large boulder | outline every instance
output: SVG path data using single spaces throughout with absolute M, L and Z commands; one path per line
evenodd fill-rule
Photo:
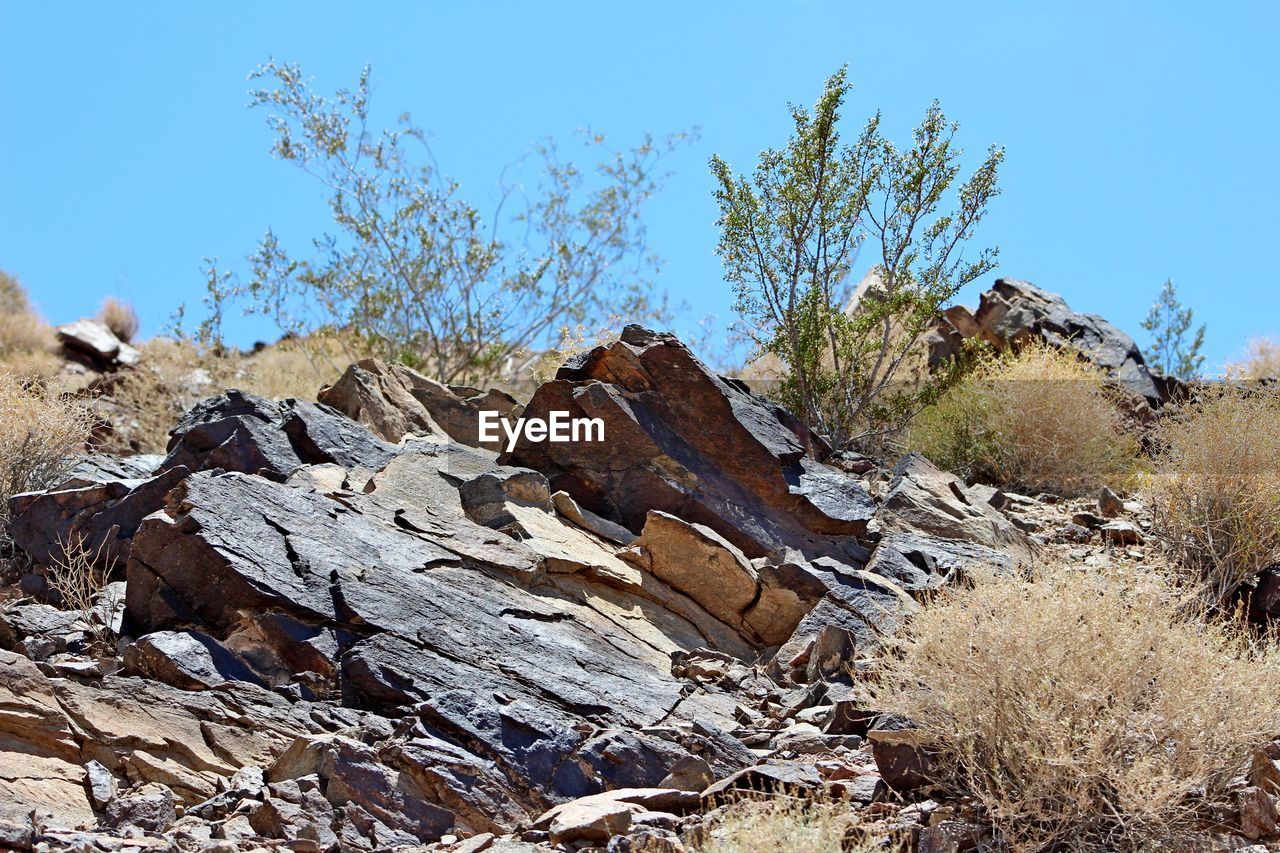
M 945 312 L 943 320 L 929 338 L 930 358 L 933 363 L 952 357 L 965 339 L 978 337 L 1001 349 L 1016 347 L 1036 339 L 1058 348 L 1071 350 L 1101 370 L 1107 377 L 1154 406 L 1160 406 L 1167 398 L 1166 383 L 1153 376 L 1133 339 L 1102 316 L 1074 311 L 1061 296 L 1025 281 L 1001 278 L 997 280 L 991 290 L 981 294 L 979 308 L 972 312 L 962 306 L 954 306 Z
M 604 441 L 532 442 L 525 433 L 500 462 L 537 469 L 548 477 L 553 490 L 564 490 L 581 505 L 639 534 L 653 509 L 714 530 L 751 558 L 766 556 L 845 554 L 848 543 L 865 529 L 875 506 L 860 482 L 814 459 L 823 443 L 790 413 L 752 394 L 742 383 L 713 375 L 677 338 L 632 325 L 625 328 L 620 341 L 593 349 L 560 368 L 555 380 L 542 385 L 526 407 L 524 417 L 550 418 L 550 412 L 567 412 L 571 418 L 598 418 L 604 423 Z

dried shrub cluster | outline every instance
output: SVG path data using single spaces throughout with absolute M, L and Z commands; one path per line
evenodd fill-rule
M 106 297 L 99 311 L 98 318 L 118 339 L 127 343 L 134 340 L 140 330 L 140 323 L 137 313 L 131 304 L 114 297 Z
M 41 384 L 29 382 L 9 372 L 0 371 L 0 531 L 9 520 L 8 499 L 15 494 L 50 487 L 63 478 L 74 464 L 73 454 L 84 447 L 92 423 L 88 412 L 78 402 L 65 398 Z
M 765 850 L 786 853 L 827 853 L 831 851 L 846 851 L 856 853 L 873 850 L 890 850 L 895 849 L 858 842 L 850 831 L 855 815 L 848 803 L 790 796 L 779 794 L 766 799 L 746 799 L 726 808 L 710 825 L 695 848 L 700 853 L 760 853 Z
M 1169 546 L 1179 566 L 1190 576 L 1201 581 L 1209 602 L 1222 601 L 1242 585 L 1249 584 L 1261 570 L 1280 563 L 1280 387 L 1263 385 L 1226 384 L 1205 390 L 1203 397 L 1179 418 L 1170 418 L 1161 432 L 1163 448 L 1148 486 L 1155 514 L 1155 529 Z
M 1015 353 L 978 355 L 970 374 L 919 415 L 906 431 L 906 444 L 938 464 L 963 476 L 995 484 L 1073 495 L 1122 482 L 1134 472 L 1137 442 L 1126 434 L 1115 397 L 1100 371 L 1068 353 L 1043 344 L 1032 344 Z
M 0 271 L 0 367 L 21 377 L 40 378 L 51 376 L 57 371 L 57 340 L 53 329 L 36 313 L 19 281 L 6 273 Z
M 1280 340 L 1272 338 L 1257 338 L 1250 341 L 1246 348 L 1244 363 L 1228 365 L 1228 373 L 1251 380 L 1270 379 L 1280 379 Z
M 1265 649 L 1234 628 L 1205 622 L 1151 575 L 1135 577 L 1062 570 L 1031 578 L 998 577 L 946 595 L 916 615 L 869 689 L 875 706 L 910 716 L 938 751 L 942 778 L 978 799 L 1013 849 L 1160 849 L 1160 842 L 1189 829 L 1213 807 L 1229 805 L 1225 784 L 1280 727 L 1280 656 L 1272 643 Z

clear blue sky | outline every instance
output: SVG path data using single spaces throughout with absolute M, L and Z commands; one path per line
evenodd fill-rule
M 548 134 L 564 139 L 588 123 L 618 142 L 699 125 L 702 139 L 669 163 L 676 171 L 665 194 L 649 210 L 651 245 L 667 262 L 658 285 L 690 305 L 681 327 L 708 313 L 729 320 L 730 294 L 713 251 L 715 211 L 706 161 L 712 151 L 747 169 L 760 149 L 786 140 L 788 101 L 812 103 L 828 73 L 847 62 L 855 89 L 845 112 L 852 126 L 878 107 L 900 137 L 935 96 L 962 125 L 960 140 L 975 155 L 993 141 L 1008 147 L 1003 192 L 979 236 L 1003 249 L 999 274 L 1025 278 L 1062 293 L 1079 309 L 1102 313 L 1143 341 L 1138 324 L 1166 276 L 1209 325 L 1207 352 L 1212 365 L 1238 353 L 1248 335 L 1280 334 L 1275 257 L 1280 170 L 1276 167 L 1279 6 L 1265 2 L 882 2 L 400 3 L 57 3 L 0 1 L 0 267 L 19 276 L 49 320 L 66 321 L 92 312 L 107 292 L 135 301 L 148 334 L 159 330 L 177 303 L 199 301 L 203 256 L 234 262 L 249 252 L 268 225 L 295 247 L 326 227 L 322 196 L 306 177 L 269 156 L 264 114 L 246 109 L 246 73 L 269 57 L 300 62 L 325 92 L 353 83 L 362 63 L 375 67 L 375 110 L 388 117 L 405 110 L 432 133 L 437 159 L 483 207 L 500 170 Z M 246 343 L 268 330 L 239 319 L 232 336 Z M 971 305 L 993 274 L 962 295 Z

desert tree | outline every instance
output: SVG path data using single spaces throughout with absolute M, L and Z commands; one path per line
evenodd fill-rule
M 1150 334 L 1152 342 L 1148 352 L 1152 357 L 1153 365 L 1164 374 L 1185 379 L 1193 378 L 1199 374 L 1205 357 L 1200 352 L 1203 345 L 1206 327 L 1203 323 L 1192 333 L 1193 310 L 1188 307 L 1184 308 L 1177 296 L 1173 282 L 1170 278 L 1163 285 L 1145 320 L 1141 324 L 1142 328 Z
M 532 186 L 500 179 L 500 199 L 488 218 L 462 195 L 460 186 L 436 165 L 425 132 L 403 115 L 395 129 L 376 131 L 370 124 L 370 68 L 364 68 L 355 87 L 327 98 L 316 93 L 298 65 L 271 61 L 253 72 L 252 106 L 269 110 L 273 154 L 315 178 L 326 190 L 334 230 L 315 239 L 308 257 L 295 256 L 270 229 L 251 256 L 248 280 L 219 280 L 222 272 L 211 268 L 210 278 L 253 311 L 271 317 L 284 332 L 300 336 L 322 331 L 356 337 L 362 350 L 414 366 L 448 382 L 476 381 L 501 370 L 522 352 L 555 343 L 564 328 L 598 325 L 613 313 L 638 321 L 661 319 L 666 311 L 649 278 L 657 270 L 657 259 L 647 250 L 642 208 L 665 184 L 660 160 L 688 136 L 680 133 L 660 142 L 648 136 L 629 150 L 609 150 L 602 135 L 585 133 L 586 145 L 603 153 L 593 169 L 579 168 L 549 142 L 532 151 L 542 177 Z
M 959 289 L 995 267 L 997 248 L 983 249 L 967 260 L 963 250 L 998 190 L 997 171 L 1005 153 L 993 145 L 974 173 L 955 188 L 955 207 L 944 211 L 944 200 L 959 176 L 962 151 L 952 143 L 958 125 L 949 121 L 936 101 L 930 106 L 907 147 L 898 147 L 882 133 L 879 113 L 869 118 L 852 144 L 840 141 L 839 113 L 850 88 L 844 68 L 831 77 L 813 109 L 791 106 L 794 133 L 784 149 L 765 149 L 752 176 L 736 174 L 719 155 L 711 159 L 721 234 L 717 249 L 736 294 L 736 309 L 749 320 L 757 351 L 776 355 L 789 370 L 780 390 L 781 400 L 838 447 L 845 448 L 895 429 L 938 393 L 939 381 L 895 382 L 905 361 L 919 348 L 921 338 Z M 864 247 L 873 247 L 876 263 L 851 303 L 848 276 Z

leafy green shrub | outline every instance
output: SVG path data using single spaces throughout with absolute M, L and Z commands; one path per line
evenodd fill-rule
M 952 143 L 958 126 L 946 118 L 936 101 L 926 112 L 909 145 L 899 148 L 881 133 L 879 114 L 872 117 L 852 144 L 840 143 L 839 113 L 850 87 L 843 69 L 830 78 L 813 111 L 792 106 L 794 133 L 784 149 L 766 149 L 751 176 L 736 175 L 723 159 L 712 157 L 721 234 L 717 249 L 759 355 L 775 355 L 787 369 L 779 400 L 839 449 L 874 441 L 912 417 L 939 389 L 934 381 L 903 382 L 900 372 L 948 301 L 966 284 L 995 267 L 996 249 L 979 250 L 966 259 L 963 250 L 998 191 L 997 174 L 1004 150 L 994 146 L 972 175 L 954 188 L 955 208 L 943 207 L 959 173 L 961 150 Z M 849 276 L 864 243 L 875 247 L 874 268 L 855 291 L 848 289 Z

